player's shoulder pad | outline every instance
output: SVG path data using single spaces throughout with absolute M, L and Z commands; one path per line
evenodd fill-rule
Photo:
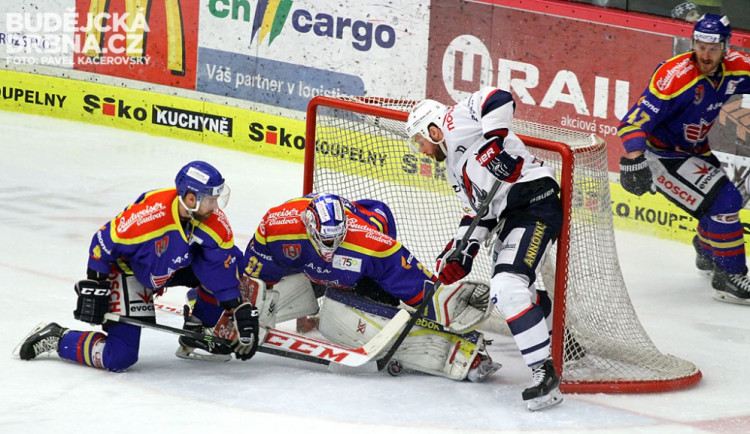
M 480 90 L 480 94 L 482 99 L 481 104 L 481 116 L 483 117 L 493 111 L 510 103 L 515 110 L 515 103 L 511 93 L 498 88 L 486 87 Z
M 214 240 L 217 245 L 222 248 L 230 248 L 234 245 L 233 232 L 226 214 L 222 210 L 217 209 L 203 222 L 196 224 L 196 230 L 206 233 L 210 238 Z
M 279 206 L 270 209 L 262 219 L 255 233 L 255 239 L 259 242 L 263 244 L 279 239 L 302 238 L 306 237 L 306 231 L 303 223 L 301 219 L 301 214 L 310 202 L 310 198 L 305 197 L 290 200 Z
M 128 207 L 112 220 L 110 234 L 113 241 L 130 244 L 146 241 L 160 235 L 169 230 L 177 230 L 184 236 L 179 222 L 178 203 L 175 189 L 164 189 L 162 190 L 155 190 L 144 194 L 142 199 Z
M 730 49 L 724 58 L 724 64 L 726 75 L 746 75 L 750 76 L 750 55 L 740 51 Z
M 342 247 L 351 250 L 370 256 L 377 257 L 387 257 L 392 255 L 400 250 L 402 246 L 400 242 L 389 236 L 379 231 L 356 215 L 347 211 L 348 217 L 347 232 Z
M 693 58 L 693 52 L 688 52 L 671 58 L 664 62 L 657 68 L 652 77 L 649 87 L 649 91 L 657 97 L 663 99 L 671 99 L 680 96 L 687 90 L 697 81 L 701 74 Z

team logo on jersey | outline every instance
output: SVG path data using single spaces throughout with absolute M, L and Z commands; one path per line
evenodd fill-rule
M 96 245 L 92 250 L 92 254 L 93 258 L 98 260 L 101 259 L 101 250 L 100 246 Z
M 229 268 L 236 262 L 236 258 L 232 255 L 230 254 L 224 262 L 224 267 L 228 269 Z
M 150 274 L 150 281 L 154 289 L 160 288 L 164 286 L 170 278 L 171 278 L 175 271 L 170 268 L 167 269 L 167 274 L 158 276 L 154 276 L 153 274 Z
M 410 255 L 408 259 L 407 259 L 402 256 L 401 259 L 401 266 L 405 269 L 409 269 L 412 267 L 411 264 L 410 264 L 413 257 L 413 255 Z
M 684 126 L 684 136 L 685 140 L 693 143 L 697 143 L 701 141 L 705 140 L 714 122 L 708 123 L 703 119 L 701 119 L 699 124 L 689 124 Z
M 700 104 L 703 100 L 705 93 L 705 89 L 703 85 L 697 85 L 695 89 L 695 94 L 693 103 L 696 105 Z
M 163 253 L 167 251 L 169 244 L 169 237 L 168 235 L 155 242 L 155 252 L 158 257 L 161 257 Z
M 283 244 L 283 252 L 284 256 L 292 260 L 295 260 L 300 257 L 301 253 L 301 244 Z
M 729 95 L 733 95 L 735 92 L 738 85 L 743 79 L 738 79 L 740 80 L 730 80 L 727 86 L 725 94 Z
M 342 270 L 347 271 L 357 272 L 357 273 L 361 272 L 362 262 L 361 258 L 356 258 L 347 256 L 339 255 L 334 255 L 332 263 L 333 268 Z

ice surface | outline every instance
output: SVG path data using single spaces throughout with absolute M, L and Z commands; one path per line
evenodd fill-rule
M 151 330 L 144 330 L 139 362 L 126 373 L 115 374 L 76 365 L 53 356 L 25 362 L 11 356 L 14 346 L 39 322 L 55 321 L 78 330 L 90 327 L 71 318 L 75 303 L 72 286 L 84 275 L 89 241 L 96 229 L 144 191 L 172 185 L 177 170 L 189 160 L 204 159 L 219 167 L 233 190 L 227 213 L 243 250 L 262 215 L 269 208 L 301 193 L 302 166 L 239 152 L 86 124 L 0 111 L 3 132 L 0 165 L 0 224 L 4 231 L 0 257 L 1 324 L 0 432 L 5 433 L 181 433 L 232 432 L 365 433 L 578 432 L 664 433 L 669 432 L 750 432 L 750 368 L 750 308 L 712 301 L 709 280 L 694 271 L 692 246 L 626 233 L 616 233 L 621 264 L 638 316 L 660 350 L 695 362 L 705 377 L 693 389 L 661 394 L 633 395 L 566 395 L 562 405 L 537 413 L 527 412 L 519 394 L 531 377 L 511 340 L 498 335 L 488 351 L 505 366 L 484 384 L 472 384 L 412 373 L 396 378 L 380 373 L 342 375 L 329 372 L 325 367 L 259 354 L 248 362 L 209 363 L 175 358 L 176 337 Z M 158 321 L 180 327 L 182 319 L 159 311 Z M 185 292 L 176 287 L 167 293 L 165 299 L 180 304 Z

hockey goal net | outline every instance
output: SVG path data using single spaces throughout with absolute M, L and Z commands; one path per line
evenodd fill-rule
M 538 282 L 549 290 L 554 302 L 552 354 L 562 379 L 561 390 L 570 393 L 625 393 L 658 392 L 688 387 L 701 379 L 701 372 L 693 363 L 659 351 L 642 326 L 635 312 L 622 277 L 616 251 L 610 203 L 605 141 L 595 136 L 515 119 L 513 128 L 535 154 L 556 169 L 564 210 L 564 226 L 554 255 L 550 255 Z M 425 265 L 434 266 L 434 260 L 454 234 L 462 213 L 460 202 L 446 180 L 444 165 L 426 156 L 413 154 L 407 145 L 404 123 L 414 102 L 364 97 L 315 97 L 308 105 L 303 193 L 328 192 L 353 200 L 369 198 L 384 201 L 394 213 L 398 239 Z M 468 279 L 488 281 L 491 276 L 491 249 L 483 246 Z M 497 310 L 486 326 L 492 331 L 505 323 Z

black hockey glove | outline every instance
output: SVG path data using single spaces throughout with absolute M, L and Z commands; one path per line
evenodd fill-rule
M 437 257 L 437 269 L 439 273 L 438 278 L 444 284 L 451 284 L 463 278 L 471 271 L 474 257 L 477 255 L 481 244 L 476 240 L 470 240 L 464 246 L 461 240 L 454 242 L 452 239 L 441 254 Z M 445 261 L 444 265 L 441 263 Z
M 247 360 L 253 357 L 257 349 L 258 344 L 259 326 L 259 310 L 247 301 L 234 309 L 233 313 L 235 326 L 237 333 L 237 339 L 233 344 L 235 355 L 238 359 Z
M 79 281 L 74 288 L 78 296 L 76 309 L 74 312 L 75 319 L 93 324 L 102 324 L 104 321 L 104 316 L 109 310 L 109 296 L 111 292 L 109 281 L 99 281 L 87 279 Z
M 620 162 L 620 182 L 622 187 L 630 193 L 635 195 L 640 196 L 647 192 L 651 191 L 652 185 L 652 174 L 645 157 L 642 153 L 640 156 L 632 159 L 625 157 L 621 157 Z
M 499 180 L 511 183 L 516 181 L 520 177 L 521 171 L 524 161 L 521 157 L 511 155 L 504 151 L 502 146 L 503 140 L 501 137 L 493 137 L 478 150 L 476 158 L 479 163 L 488 170 Z

